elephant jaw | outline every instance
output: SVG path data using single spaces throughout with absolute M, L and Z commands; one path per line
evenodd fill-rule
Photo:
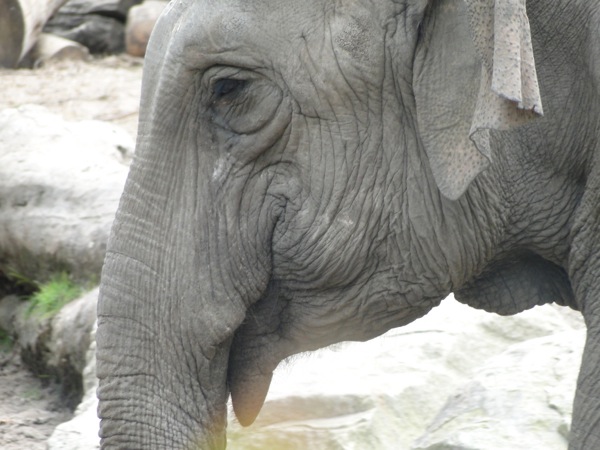
M 266 374 L 246 374 L 234 375 L 229 379 L 232 403 L 235 415 L 242 426 L 249 426 L 254 422 L 260 411 L 263 405 L 271 383 L 273 372 Z

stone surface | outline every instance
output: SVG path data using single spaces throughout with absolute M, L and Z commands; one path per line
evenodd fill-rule
M 52 320 L 52 332 L 49 344 L 50 358 L 48 363 L 57 366 L 67 360 L 79 374 L 83 373 L 88 361 L 89 348 L 92 343 L 91 332 L 96 319 L 96 309 L 99 288 L 95 288 L 79 298 L 64 306 Z
M 128 12 L 132 6 L 141 2 L 141 0 L 70 0 L 49 20 L 45 27 L 44 31 L 75 41 L 87 47 L 92 54 L 109 54 L 123 52 L 125 45 L 125 23 Z
M 265 406 L 254 425 L 243 429 L 230 414 L 228 450 L 286 449 L 427 450 L 564 449 L 583 337 L 583 323 L 576 312 L 553 306 L 539 307 L 512 317 L 503 317 L 476 310 L 448 299 L 421 320 L 366 343 L 344 343 L 310 354 L 298 356 L 277 368 Z M 87 395 L 73 420 L 59 426 L 49 442 L 49 450 L 90 450 L 98 448 L 95 389 L 97 385 L 93 373 L 95 361 L 91 352 L 87 368 Z
M 153 0 L 147 0 L 143 3 L 133 7 L 129 10 L 125 32 L 125 47 L 127 52 L 131 55 L 140 57 L 145 55 L 147 45 L 152 31 L 157 20 L 168 3 L 167 1 Z
M 46 33 L 42 33 L 33 47 L 20 63 L 20 67 L 29 67 L 38 68 L 45 64 L 54 62 L 67 61 L 82 61 L 89 58 L 89 52 L 86 47 L 76 42 L 54 35 Z
M 44 29 L 44 32 L 53 34 L 79 43 L 87 47 L 92 54 L 113 54 L 122 52 L 124 49 L 124 23 L 112 17 L 95 14 L 81 15 L 69 15 L 59 14 L 50 21 Z
M 88 362 L 89 349 L 93 341 L 91 333 L 96 319 L 96 309 L 98 294 L 98 287 L 63 307 L 57 315 L 52 318 L 50 325 L 51 333 L 45 345 L 48 356 L 45 362 L 48 371 L 52 376 L 60 381 L 62 394 L 65 401 L 73 406 L 77 405 L 87 392 L 85 382 L 82 376 Z
M 449 448 L 458 450 L 489 449 L 505 450 L 542 448 L 547 449 L 566 449 L 572 408 L 573 390 L 581 359 L 585 330 L 578 330 L 559 333 L 513 345 L 503 353 L 490 359 L 484 366 L 476 370 L 474 376 L 452 395 L 422 436 L 411 448 L 415 450 L 433 450 Z
M 93 121 L 69 122 L 41 107 L 35 106 L 24 106 L 19 108 L 0 111 L 0 224 L 0 269 L 5 273 L 12 271 L 42 282 L 49 271 L 55 272 L 63 267 L 80 277 L 98 276 L 103 260 L 106 242 L 123 187 L 134 146 L 133 139 L 123 130 L 103 122 Z
M 568 310 L 547 306 L 529 311 L 513 317 L 502 317 L 475 310 L 447 299 L 441 306 L 422 319 L 406 327 L 394 330 L 372 342 L 343 344 L 303 358 L 277 371 L 266 403 L 255 424 L 245 430 L 232 421 L 229 434 L 231 450 L 277 449 L 296 450 L 309 448 L 336 449 L 384 449 L 471 450 L 543 448 L 530 444 L 537 441 L 545 443 L 544 449 L 565 449 L 564 427 L 570 419 L 570 410 L 579 363 L 575 361 L 582 348 L 581 331 L 571 331 L 583 327 L 581 321 Z M 491 369 L 483 365 L 482 371 L 492 372 L 497 376 L 486 385 L 485 397 L 490 404 L 505 404 L 502 415 L 495 410 L 463 407 L 444 412 L 455 396 L 449 398 L 462 385 L 477 386 L 478 368 L 490 360 Z M 429 437 L 452 413 L 466 411 L 461 417 L 464 428 L 470 432 L 468 445 L 455 447 L 454 435 Z M 521 353 L 520 346 L 531 343 L 533 349 L 521 360 L 518 375 L 514 372 L 512 360 L 493 355 Z M 557 359 L 563 362 L 561 376 L 548 376 L 549 368 L 535 367 L 542 361 L 552 362 Z M 481 390 L 467 390 L 464 396 L 468 406 L 481 401 Z M 542 394 L 544 388 L 556 392 L 551 403 Z M 566 341 L 560 331 L 576 336 Z M 540 347 L 534 345 L 542 335 L 545 343 Z M 506 428 L 514 425 L 514 433 L 505 433 Z M 520 447 L 526 434 L 528 446 Z M 518 403 L 519 396 L 530 401 Z M 538 420 L 543 410 L 545 420 Z M 534 390 L 540 394 L 528 396 Z
M 86 366 L 83 372 L 83 381 L 85 392 L 83 399 L 75 412 L 75 417 L 69 421 L 60 424 L 54 431 L 52 435 L 47 442 L 47 450 L 94 450 L 99 448 L 99 440 L 98 436 L 99 422 L 96 411 L 97 407 L 96 390 L 98 386 L 96 375 L 95 350 L 95 341 L 96 323 L 88 336 L 92 343 L 86 355 Z
M 141 3 L 142 0 L 68 0 L 60 9 L 58 15 L 68 15 L 72 16 L 79 15 L 86 15 L 93 14 L 114 17 L 119 21 L 124 22 L 128 11 L 133 5 Z
M 77 405 L 88 388 L 82 378 L 88 359 L 90 346 L 94 344 L 91 333 L 96 319 L 96 308 L 98 293 L 98 287 L 64 306 L 58 313 L 52 316 L 40 315 L 29 310 L 29 303 L 15 296 L 8 296 L 0 299 L 0 330 L 14 337 L 22 360 L 34 374 L 48 380 L 57 382 L 63 402 L 73 407 Z
M 0 67 L 14 68 L 33 46 L 41 32 L 45 23 L 66 0 L 1 0 L 0 5 Z

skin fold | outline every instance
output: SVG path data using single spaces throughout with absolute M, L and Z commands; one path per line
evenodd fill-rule
M 495 11 L 487 0 L 307 1 L 175 0 L 168 6 L 156 27 L 146 56 L 137 149 L 107 249 L 98 312 L 97 349 L 102 449 L 224 449 L 227 399 L 230 394 L 238 421 L 251 424 L 262 406 L 274 370 L 285 357 L 345 340 L 367 340 L 425 315 L 452 291 L 459 301 L 492 312 L 511 315 L 543 303 L 555 302 L 582 311 L 589 331 L 575 401 L 570 450 L 600 448 L 599 428 L 600 302 L 600 255 L 598 115 L 598 2 L 530 0 L 520 15 L 517 0 L 496 1 Z

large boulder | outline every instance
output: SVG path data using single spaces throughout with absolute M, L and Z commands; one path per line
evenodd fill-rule
M 142 0 L 69 0 L 59 9 L 59 13 L 55 16 L 64 15 L 89 15 L 93 14 L 101 16 L 112 17 L 121 22 L 124 22 L 130 8 L 133 6 L 142 2 Z
M 32 47 L 39 36 L 45 23 L 66 0 L 1 0 L 0 5 L 0 68 L 14 68 Z
M 78 405 L 87 389 L 82 375 L 88 362 L 88 354 L 93 341 L 92 331 L 95 323 L 98 292 L 96 288 L 66 305 L 54 315 L 42 314 L 31 311 L 29 303 L 14 295 L 7 296 L 0 299 L 0 329 L 15 339 L 15 344 L 23 361 L 35 375 L 58 384 L 63 402 L 68 406 L 74 407 Z
M 89 52 L 86 47 L 76 42 L 54 35 L 46 33 L 42 33 L 33 47 L 20 63 L 20 67 L 31 67 L 38 68 L 48 63 L 67 61 L 83 61 L 89 59 Z
M 98 435 L 99 425 L 99 421 L 97 417 L 97 404 L 96 391 L 98 386 L 98 382 L 96 377 L 95 342 L 96 325 L 95 323 L 89 335 L 91 344 L 86 355 L 86 364 L 83 374 L 83 385 L 85 390 L 85 394 L 72 419 L 59 425 L 48 440 L 47 445 L 47 450 L 95 450 L 99 448 L 99 440 Z
M 44 281 L 49 273 L 64 269 L 81 278 L 98 277 L 103 261 L 107 239 L 128 170 L 128 166 L 134 147 L 133 139 L 124 131 L 107 123 L 96 121 L 69 122 L 41 107 L 25 106 L 20 108 L 0 111 L 0 274 L 23 276 L 35 281 Z
M 165 0 L 146 0 L 141 4 L 131 8 L 128 15 L 125 31 L 125 49 L 129 55 L 141 57 L 145 56 L 147 45 L 154 27 L 158 19 L 169 2 Z
M 475 450 L 542 448 L 531 443 L 543 442 L 545 450 L 564 450 L 578 365 L 583 343 L 583 323 L 576 312 L 552 306 L 539 307 L 512 317 L 503 317 L 466 307 L 449 298 L 424 318 L 365 343 L 345 343 L 294 358 L 276 371 L 268 398 L 255 424 L 243 429 L 230 414 L 228 449 L 233 450 L 368 449 L 385 450 L 432 449 Z M 88 392 L 74 419 L 59 426 L 48 443 L 49 450 L 93 450 L 98 448 L 94 369 L 95 361 L 92 353 L 86 369 Z M 460 427 L 452 427 L 452 419 L 461 423 Z
M 578 365 L 583 344 L 582 321 L 570 311 L 550 306 L 537 308 L 512 317 L 503 317 L 472 309 L 448 299 L 430 314 L 408 326 L 394 330 L 379 338 L 365 343 L 347 343 L 299 358 L 276 372 L 268 398 L 255 424 L 245 430 L 231 420 L 228 449 L 237 450 L 280 449 L 292 450 L 310 448 L 329 449 L 424 449 L 481 450 L 538 448 L 564 450 Z M 458 433 L 451 421 L 456 419 L 461 423 Z M 541 448 L 533 442 L 545 443 Z
M 141 2 L 141 0 L 69 0 L 46 24 L 44 31 L 79 43 L 87 47 L 92 54 L 110 54 L 123 52 L 125 46 L 125 23 L 128 11 L 132 6 Z
M 482 367 L 476 370 L 473 377 L 457 390 L 449 399 L 422 436 L 411 448 L 415 450 L 431 450 L 448 449 L 459 450 L 484 449 L 505 450 L 542 448 L 547 449 L 567 449 L 572 410 L 573 389 L 582 357 L 582 345 L 585 338 L 585 330 L 574 330 L 543 337 L 513 345 L 501 354 L 492 358 Z

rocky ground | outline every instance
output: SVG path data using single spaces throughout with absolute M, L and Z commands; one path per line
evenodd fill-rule
M 30 104 L 41 105 L 69 120 L 95 119 L 117 124 L 125 128 L 132 136 L 136 134 L 139 96 L 141 81 L 142 59 L 123 56 L 115 56 L 84 62 L 64 62 L 46 66 L 36 70 L 0 70 L 0 110 Z M 72 411 L 64 406 L 57 389 L 44 380 L 36 377 L 28 371 L 21 361 L 18 353 L 1 346 L 0 351 L 0 448 L 7 450 L 27 449 L 34 450 L 46 448 L 46 440 L 58 424 L 67 420 L 72 416 Z
M 46 440 L 57 425 L 71 418 L 73 412 L 64 406 L 55 386 L 46 384 L 43 379 L 35 377 L 21 362 L 19 356 L 10 351 L 1 351 L 0 360 L 0 448 L 7 450 L 42 450 L 46 448 Z

